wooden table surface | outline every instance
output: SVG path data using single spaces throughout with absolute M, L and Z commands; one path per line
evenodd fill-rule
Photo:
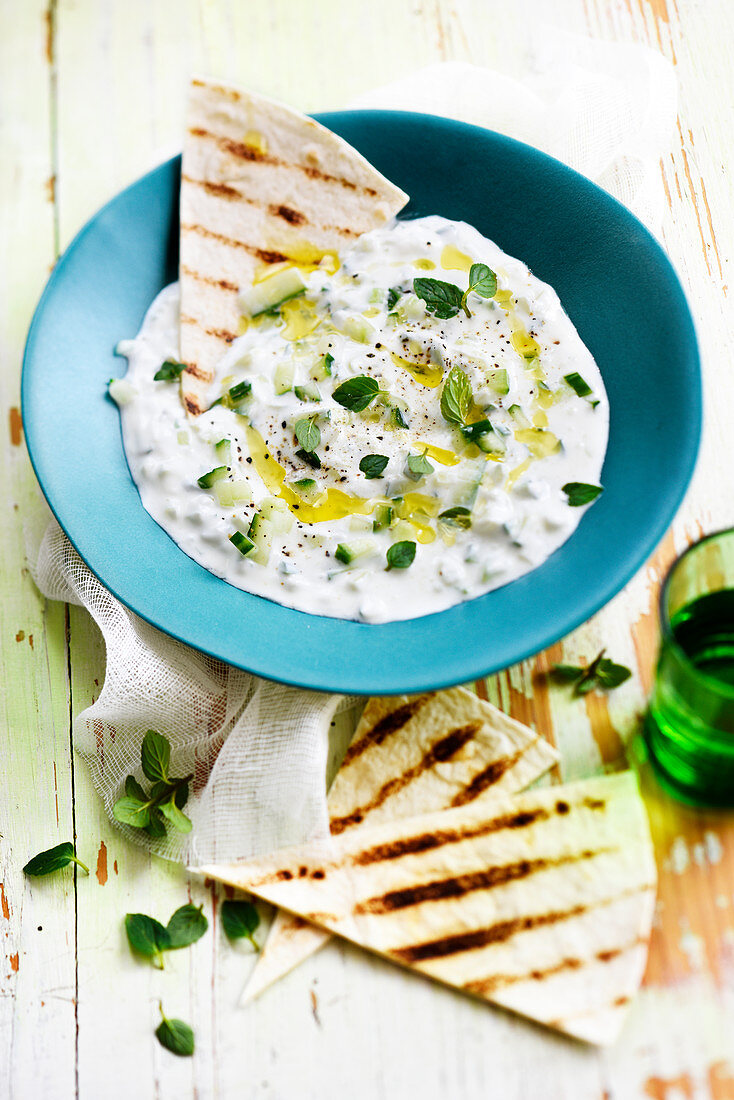
M 99 204 L 180 146 L 185 83 L 191 71 L 228 77 L 306 110 L 338 108 L 362 91 L 433 60 L 460 59 L 513 71 L 534 19 L 611 40 L 646 42 L 675 63 L 680 89 L 680 114 L 673 147 L 660 164 L 667 202 L 662 238 L 691 300 L 700 336 L 706 387 L 705 434 L 696 478 L 676 521 L 653 559 L 612 603 L 562 644 L 479 685 L 488 697 L 556 742 L 562 757 L 559 781 L 623 767 L 650 687 L 656 646 L 655 598 L 662 570 L 686 543 L 706 531 L 734 523 L 731 347 L 734 327 L 727 301 L 734 207 L 730 167 L 734 136 L 734 6 L 726 0 L 312 0 L 0 0 L 0 399 L 3 411 L 0 523 L 4 538 L 1 573 L 3 692 L 0 726 L 0 1098 L 259 1097 L 291 1100 L 495 1097 L 510 1100 L 734 1100 L 734 814 L 697 813 L 666 798 L 642 766 L 660 871 L 659 903 L 645 981 L 619 1043 L 611 1050 L 591 1050 L 402 972 L 349 946 L 333 943 L 245 1010 L 236 1004 L 253 956 L 226 944 L 217 925 L 219 892 L 128 845 L 108 822 L 84 764 L 75 756 L 71 719 L 97 695 L 105 667 L 101 642 L 86 613 L 41 599 L 24 566 L 22 522 L 36 497 L 18 410 L 21 353 L 31 313 L 56 257 Z M 126 911 L 145 911 L 164 919 L 188 898 L 203 902 L 213 930 L 193 948 L 170 957 L 163 974 L 130 957 L 121 922 Z M 602 647 L 635 670 L 631 681 L 607 697 L 593 694 L 580 701 L 545 685 L 541 674 L 553 661 L 592 657 Z M 30 882 L 20 869 L 32 853 L 73 837 L 92 874 L 77 877 L 70 871 Z M 198 1040 L 194 1059 L 175 1059 L 152 1038 L 161 997 L 167 1012 L 191 1021 Z

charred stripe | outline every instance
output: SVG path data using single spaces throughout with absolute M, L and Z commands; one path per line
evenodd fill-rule
M 337 184 L 349 190 L 360 191 L 371 196 L 376 197 L 379 193 L 373 188 L 357 184 L 351 180 L 325 172 L 313 166 L 297 164 L 262 152 L 254 147 L 214 133 L 202 128 L 190 128 L 189 133 L 194 137 L 213 141 L 225 152 L 237 159 L 260 162 L 271 165 L 299 171 L 311 178 Z
M 190 316 L 182 314 L 180 320 L 182 324 L 194 325 L 202 329 L 208 335 L 231 344 L 237 338 L 235 334 L 225 329 L 208 328 L 198 319 Z M 209 372 L 208 378 L 214 377 Z M 197 377 L 202 377 L 202 375 L 197 375 Z
M 181 274 L 196 281 L 203 282 L 228 292 L 238 292 L 239 287 L 234 283 L 198 272 L 184 265 L 181 265 Z
M 373 745 L 379 745 L 385 741 L 387 737 L 399 731 L 432 698 L 433 692 L 415 698 L 391 711 L 378 721 L 355 742 L 350 745 L 343 760 L 342 767 L 348 766 L 368 748 Z
M 457 793 L 450 803 L 451 807 L 457 807 L 465 805 L 477 798 L 486 790 L 497 783 L 519 760 L 523 755 L 526 749 L 520 749 L 510 757 L 506 757 L 492 762 L 472 779 L 463 790 Z
M 452 730 L 427 750 L 421 760 L 414 766 L 408 769 L 401 775 L 394 777 L 385 783 L 368 803 L 345 816 L 331 819 L 330 828 L 332 835 L 337 835 L 349 828 L 362 823 L 365 818 L 426 771 L 432 769 L 437 763 L 448 761 L 470 741 L 482 727 L 482 722 L 475 722 Z
M 522 860 L 514 863 L 491 867 L 483 871 L 469 873 L 392 891 L 359 903 L 355 908 L 356 913 L 384 914 L 429 902 L 460 898 L 472 892 L 487 890 L 530 877 L 536 873 L 551 868 L 592 859 L 601 854 L 606 854 L 617 849 L 606 848 L 573 853 L 559 858 L 542 858 L 531 860 Z
M 277 251 L 259 248 L 249 243 L 225 236 L 196 223 L 191 224 L 181 224 L 181 232 L 196 233 L 209 239 L 216 240 L 229 247 L 242 249 L 266 263 L 271 264 L 287 261 L 292 258 L 285 254 Z
M 578 970 L 590 966 L 596 962 L 607 963 L 621 955 L 647 942 L 645 937 L 637 937 L 636 939 L 620 947 L 602 950 L 587 958 L 568 957 L 551 966 L 531 971 L 526 974 L 498 974 L 470 981 L 463 986 L 469 992 L 484 996 L 489 995 L 499 989 L 513 984 L 530 981 L 541 981 L 567 971 Z
M 559 910 L 498 922 L 486 928 L 443 937 L 432 941 L 387 950 L 388 954 L 399 961 L 409 964 L 448 957 L 452 955 L 481 948 L 491 944 L 505 942 L 519 933 L 554 924 L 583 914 L 591 910 L 612 904 L 628 895 L 642 892 L 651 888 L 647 884 L 589 904 L 579 904 L 564 910 Z

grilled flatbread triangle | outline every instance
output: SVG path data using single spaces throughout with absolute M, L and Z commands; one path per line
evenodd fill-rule
M 369 700 L 329 793 L 328 804 L 332 834 L 383 821 L 435 811 L 522 790 L 552 766 L 558 758 L 554 749 L 540 736 L 462 687 L 436 693 Z M 330 938 L 328 933 L 290 914 L 279 912 L 242 997 L 249 1001 L 318 950 Z
M 337 251 L 362 233 L 384 224 L 404 206 L 409 197 L 378 173 L 359 153 L 331 131 L 285 106 L 230 85 L 195 78 L 191 84 L 183 154 L 180 211 L 181 360 L 187 365 L 181 377 L 182 399 L 190 415 L 197 415 L 207 407 L 208 390 L 218 361 L 239 332 L 238 290 L 250 286 L 261 268 L 290 261 L 299 266 L 317 264 L 325 254 Z
M 475 802 L 442 812 L 346 831 L 335 837 L 238 864 L 198 868 L 200 872 L 264 898 L 400 964 L 591 1043 L 608 1044 L 618 1036 L 628 1004 L 642 978 L 653 912 L 656 871 L 647 820 L 634 775 L 630 772 L 522 794 L 490 804 Z

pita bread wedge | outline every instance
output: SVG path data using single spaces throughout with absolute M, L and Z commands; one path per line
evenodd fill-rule
M 606 1044 L 615 1040 L 643 973 L 653 911 L 656 873 L 647 820 L 633 773 L 629 772 L 492 801 L 475 801 L 451 810 L 347 831 L 323 841 L 228 866 L 210 866 L 198 870 L 268 900 L 400 964 L 588 1042 Z
M 183 153 L 180 213 L 181 359 L 187 365 L 181 377 L 182 399 L 191 416 L 204 411 L 215 366 L 239 331 L 238 290 L 250 286 L 265 267 L 287 263 L 314 265 L 327 253 L 334 253 L 362 233 L 383 224 L 404 206 L 409 197 L 388 181 L 345 141 L 314 121 L 278 103 L 223 83 L 197 79 L 191 82 Z
M 540 736 L 462 687 L 438 693 L 370 699 L 327 798 L 332 832 L 335 836 L 362 825 L 421 814 L 494 797 L 497 792 L 510 793 L 524 789 L 557 761 L 556 751 Z M 279 912 L 242 997 L 249 1001 L 328 942 L 329 934 L 289 914 Z

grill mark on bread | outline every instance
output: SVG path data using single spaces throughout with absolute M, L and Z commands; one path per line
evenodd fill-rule
M 238 285 L 227 280 L 210 276 L 194 270 L 184 265 L 181 265 L 181 274 L 197 281 L 202 282 L 216 287 L 224 291 L 237 293 L 239 289 Z
M 204 411 L 200 406 L 197 398 L 188 393 L 183 393 L 182 395 L 184 404 L 187 411 L 189 413 L 193 416 L 198 416 Z M 186 373 L 194 373 L 191 369 L 191 365 L 187 366 Z
M 188 315 L 182 314 L 180 320 L 182 324 L 186 324 L 195 325 L 202 329 L 206 334 L 227 343 L 231 343 L 237 338 L 235 334 L 225 329 L 209 328 L 204 325 L 201 321 Z M 190 367 L 186 367 L 189 373 L 196 373 Z M 204 374 L 197 374 L 196 377 L 203 378 Z M 214 376 L 210 373 L 208 373 L 208 379 Z
M 434 693 L 430 693 L 415 698 L 388 713 L 380 719 L 356 741 L 349 746 L 342 763 L 342 768 L 350 764 L 372 745 L 380 745 L 391 735 L 397 732 L 413 718 L 418 712 L 430 699 Z
M 359 903 L 355 908 L 354 913 L 384 914 L 430 902 L 461 898 L 470 893 L 499 887 L 515 881 L 526 879 L 541 871 L 590 859 L 616 849 L 605 848 L 585 851 L 555 858 L 526 859 L 514 863 L 490 867 L 482 871 L 473 872 L 434 881 L 415 886 L 394 890 Z
M 506 772 L 518 762 L 526 750 L 522 748 L 510 757 L 505 757 L 492 762 L 484 769 L 476 775 L 472 779 L 463 789 L 455 795 L 450 804 L 452 808 L 463 806 L 480 796 L 485 790 L 499 782 Z
M 298 226 L 304 224 L 308 220 L 305 214 L 292 208 L 282 204 L 280 205 L 272 204 L 268 206 L 268 210 L 271 215 L 281 218 L 290 224 Z
M 379 862 L 396 859 L 436 849 L 443 846 L 481 837 L 506 829 L 523 828 L 547 819 L 551 816 L 549 811 L 542 808 L 534 810 L 501 815 L 489 821 L 484 821 L 478 825 L 459 829 L 441 830 L 434 833 L 425 833 L 374 846 L 352 856 L 352 861 L 355 865 L 364 866 Z
M 563 972 L 585 968 L 596 962 L 608 963 L 620 955 L 646 943 L 646 939 L 641 936 L 624 945 L 617 948 L 601 950 L 586 958 L 566 957 L 554 965 L 520 974 L 498 974 L 466 982 L 464 988 L 469 992 L 485 996 L 489 995 L 501 988 L 522 982 L 533 981 L 540 982 Z
M 199 127 L 191 127 L 188 132 L 194 137 L 213 141 L 221 149 L 236 159 L 258 162 L 299 171 L 311 178 L 337 184 L 347 189 L 364 193 L 373 197 L 378 197 L 377 189 L 358 184 L 351 180 L 325 172 L 313 166 L 294 163 L 264 152 L 254 147 Z
M 283 204 L 266 204 L 246 194 L 241 190 L 229 184 L 202 179 L 198 179 L 184 174 L 181 179 L 188 184 L 199 187 L 212 196 L 227 201 L 236 201 L 261 209 L 266 209 L 272 217 L 279 217 L 292 226 L 300 226 L 308 224 L 325 231 L 335 232 L 346 237 L 357 237 L 361 234 L 352 228 L 333 225 L 317 225 L 310 220 L 305 213 Z
M 225 236 L 197 223 L 181 224 L 181 232 L 193 232 L 210 239 L 215 240 L 229 247 L 242 249 L 266 263 L 271 264 L 284 262 L 292 258 L 281 252 L 260 248 L 249 243 Z
M 448 761 L 460 751 L 476 734 L 481 728 L 482 722 L 474 722 L 452 730 L 429 748 L 417 764 L 384 783 L 371 800 L 343 817 L 330 819 L 330 828 L 332 835 L 338 835 L 345 830 L 360 824 L 366 816 L 381 806 L 389 799 L 426 771 L 434 768 L 437 763 Z
M 449 957 L 453 955 L 485 947 L 495 943 L 503 943 L 520 933 L 555 924 L 574 917 L 581 916 L 591 910 L 613 904 L 623 897 L 649 889 L 649 885 L 621 892 L 609 898 L 586 904 L 578 904 L 564 910 L 557 910 L 498 922 L 486 928 L 442 937 L 438 939 L 408 946 L 387 949 L 386 953 L 401 962 L 411 964 Z
M 190 375 L 199 380 L 206 382 L 211 381 L 212 377 L 211 372 L 206 371 L 195 363 L 187 363 L 185 366 L 185 373 Z

